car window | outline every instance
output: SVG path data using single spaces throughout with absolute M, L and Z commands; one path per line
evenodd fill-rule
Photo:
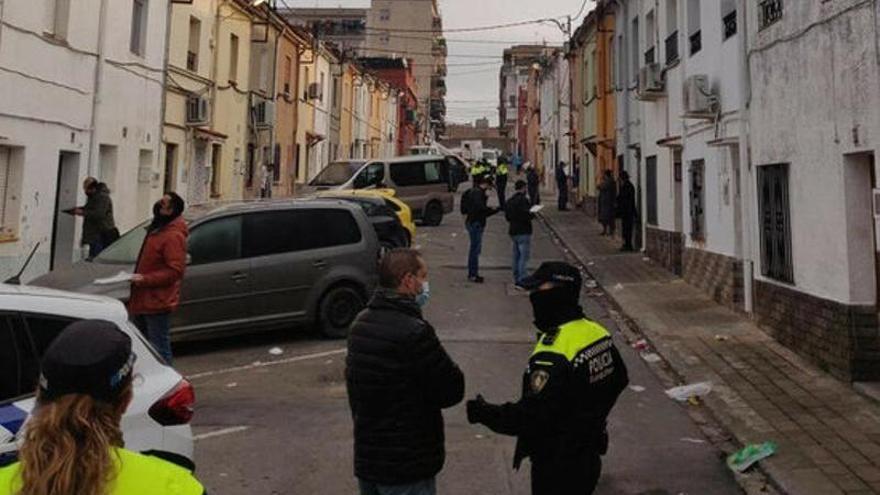
M 391 178 L 395 185 L 402 187 L 421 185 L 426 184 L 425 167 L 423 162 L 417 162 L 415 163 L 407 163 L 391 164 L 390 169 Z
M 368 166 L 357 175 L 354 184 L 355 189 L 360 189 L 372 186 L 376 186 L 384 181 L 385 169 L 384 163 L 375 163 Z
M 119 264 L 132 264 L 136 263 L 146 236 L 147 232 L 146 228 L 150 222 L 144 222 L 126 233 L 105 249 L 95 258 L 96 262 Z
M 331 163 L 320 172 L 309 184 L 313 186 L 338 186 L 346 183 L 362 166 L 364 162 L 360 161 L 352 161 L 350 162 L 335 162 Z
M 242 229 L 240 216 L 230 216 L 208 222 L 195 226 L 188 236 L 188 251 L 191 257 L 191 264 L 196 265 L 234 260 L 241 258 L 241 245 Z
M 38 356 L 42 356 L 45 351 L 51 343 L 65 328 L 76 320 L 74 319 L 42 315 L 25 315 L 25 321 L 28 332 Z
M 361 232 L 356 220 L 349 211 L 337 209 L 311 209 L 309 210 L 301 210 L 298 220 L 302 222 L 303 230 L 309 234 L 301 236 L 301 249 L 308 250 L 359 243 L 362 238 Z
M 285 210 L 249 214 L 244 217 L 243 232 L 244 241 L 243 252 L 244 257 L 254 257 L 315 249 L 357 243 L 361 241 L 361 233 L 356 221 L 348 211 L 332 209 L 289 209 Z
M 22 348 L 21 344 L 16 337 L 8 315 L 0 315 L 0 403 L 20 396 L 25 394 L 22 386 L 24 357 L 22 353 L 27 351 L 28 347 Z

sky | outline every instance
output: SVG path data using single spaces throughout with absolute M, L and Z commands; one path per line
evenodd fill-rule
M 479 117 L 488 117 L 493 126 L 498 124 L 498 110 L 499 72 L 504 48 L 514 44 L 543 43 L 561 45 L 566 37 L 555 24 L 543 23 L 491 30 L 459 33 L 445 32 L 448 47 L 447 106 L 447 121 L 459 123 L 472 122 Z M 578 14 L 584 0 L 439 0 L 445 30 L 460 28 L 478 27 Z M 291 7 L 369 7 L 370 0 L 284 0 Z M 587 1 L 584 13 L 571 24 L 573 32 L 596 2 Z

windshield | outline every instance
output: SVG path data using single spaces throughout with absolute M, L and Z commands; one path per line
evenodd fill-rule
M 132 229 L 123 235 L 116 241 L 102 251 L 95 259 L 95 262 L 113 264 L 132 264 L 136 263 L 147 232 L 146 228 L 149 224 L 149 220 Z
M 344 184 L 349 181 L 352 177 L 362 166 L 366 162 L 356 161 L 349 162 L 334 162 L 330 164 L 319 173 L 309 184 L 313 186 L 338 186 Z
M 482 155 L 484 159 L 492 160 L 496 158 L 495 152 L 493 151 L 483 151 Z

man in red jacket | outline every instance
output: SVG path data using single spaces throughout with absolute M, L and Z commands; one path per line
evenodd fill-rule
M 144 334 L 161 356 L 170 364 L 172 360 L 170 337 L 170 315 L 179 305 L 181 283 L 183 278 L 186 265 L 188 228 L 182 216 L 185 206 L 184 200 L 173 192 L 168 192 L 153 207 L 153 218 L 144 241 L 131 283 L 131 292 L 128 308 L 133 321 Z

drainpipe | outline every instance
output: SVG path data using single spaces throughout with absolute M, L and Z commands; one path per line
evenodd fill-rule
M 164 130 L 165 116 L 167 104 L 167 91 L 169 75 L 171 30 L 171 25 L 173 10 L 173 2 L 168 2 L 166 13 L 166 25 L 165 48 L 163 58 L 163 78 L 158 131 L 157 139 L 158 157 L 160 168 L 163 161 L 162 147 L 164 142 Z M 174 176 L 172 184 L 172 188 L 177 190 L 177 176 Z M 178 171 L 178 167 L 174 166 L 173 169 L 176 174 Z M 174 156 L 176 161 L 179 156 Z M 162 190 L 163 194 L 167 191 Z
M 753 192 L 753 180 L 749 141 L 749 110 L 752 91 L 750 77 L 750 62 L 747 43 L 748 33 L 747 15 L 746 8 L 747 4 L 746 0 L 739 0 L 737 9 L 741 63 L 740 77 L 742 93 L 740 104 L 739 146 L 740 192 L 741 223 L 743 244 L 742 248 L 743 270 L 744 310 L 748 313 L 754 313 L 754 262 L 752 208 L 756 196 Z
M 98 154 L 97 131 L 96 127 L 99 109 L 101 101 L 101 82 L 105 57 L 104 52 L 105 31 L 108 0 L 101 0 L 99 14 L 96 67 L 94 73 L 94 80 L 92 109 L 90 123 L 89 152 L 87 171 L 87 175 L 92 176 L 96 174 Z

